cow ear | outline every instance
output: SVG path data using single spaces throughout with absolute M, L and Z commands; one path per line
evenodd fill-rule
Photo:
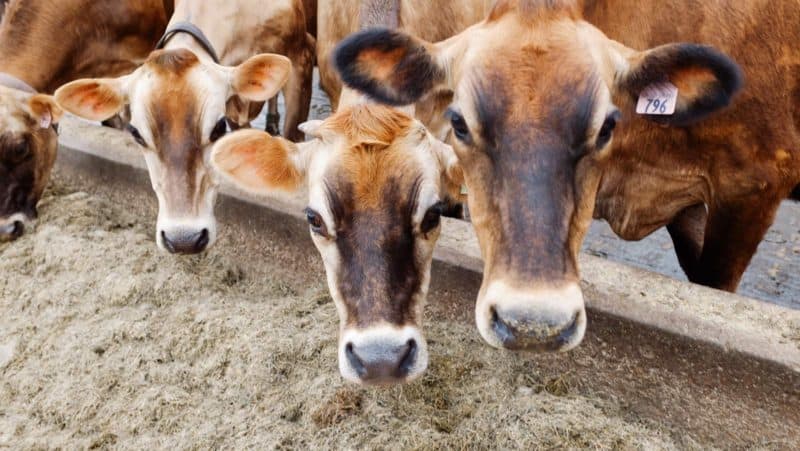
M 232 95 L 237 95 L 246 100 L 252 101 L 263 102 L 268 100 L 275 96 L 286 83 L 292 70 L 291 61 L 285 56 L 273 54 L 260 54 L 252 57 L 233 69 L 231 82 L 232 90 Z
M 460 203 L 465 203 L 467 200 L 464 175 L 457 156 L 452 146 L 431 137 L 433 141 L 433 149 L 439 163 L 445 190 L 450 199 Z
M 298 145 L 279 137 L 273 137 L 263 131 L 250 129 L 235 132 L 217 141 L 212 150 L 211 163 L 217 173 L 243 190 L 258 195 L 264 195 L 275 190 L 294 191 L 304 181 L 306 165 L 301 150 Z
M 36 94 L 29 101 L 29 107 L 33 118 L 42 129 L 49 129 L 53 124 L 57 124 L 63 114 L 63 110 L 58 105 L 52 96 L 41 94 Z
M 124 77 L 115 79 L 84 79 L 71 82 L 59 88 L 55 93 L 55 98 L 57 102 L 63 109 L 83 118 L 96 121 L 103 121 L 112 117 L 121 111 L 127 103 L 126 95 L 124 91 Z
M 735 95 L 743 86 L 743 76 L 739 67 L 732 59 L 711 47 L 691 44 L 669 44 L 643 52 L 632 52 L 627 56 L 624 70 L 619 74 L 616 89 L 629 94 L 637 106 L 637 113 L 653 121 L 667 125 L 680 126 L 690 125 L 729 105 Z
M 395 106 L 407 105 L 413 103 L 445 81 L 447 74 L 438 61 L 436 48 L 432 45 L 404 33 L 384 28 L 375 28 L 350 35 L 337 46 L 334 55 L 335 65 L 343 81 L 347 86 L 367 94 L 375 100 Z

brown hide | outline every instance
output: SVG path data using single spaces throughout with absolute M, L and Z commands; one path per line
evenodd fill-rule
M 165 3 L 161 0 L 10 0 L 0 28 L 0 58 L 3 62 L 2 71 L 24 80 L 39 92 L 51 93 L 62 84 L 78 78 L 122 75 L 132 70 L 144 60 L 164 31 L 168 17 L 164 10 Z

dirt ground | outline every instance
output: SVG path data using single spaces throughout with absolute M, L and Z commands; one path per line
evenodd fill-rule
M 425 325 L 432 354 L 429 371 L 418 383 L 390 389 L 362 389 L 342 382 L 336 367 L 337 317 L 322 278 L 322 266 L 312 254 L 298 262 L 281 250 L 280 243 L 267 243 L 261 266 L 245 267 L 214 251 L 202 257 L 177 258 L 158 251 L 151 237 L 151 221 L 103 198 L 87 194 L 57 178 L 40 206 L 42 216 L 35 229 L 17 242 L 0 245 L 0 391 L 0 446 L 16 449 L 117 447 L 130 449 L 231 447 L 236 448 L 352 447 L 407 448 L 547 448 L 650 449 L 698 447 L 692 439 L 636 416 L 619 401 L 575 390 L 568 376 L 551 377 L 480 344 L 470 324 L 442 321 Z M 223 240 L 214 249 L 231 245 Z

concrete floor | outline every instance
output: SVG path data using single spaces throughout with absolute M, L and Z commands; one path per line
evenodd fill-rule
M 746 273 L 738 290 L 739 294 L 800 310 L 800 203 L 786 201 L 781 208 L 774 224 L 761 244 Z M 684 280 L 686 277 L 680 267 L 674 252 L 671 240 L 665 229 L 660 230 L 640 242 L 626 242 L 617 237 L 606 223 L 595 221 L 588 234 L 583 247 L 585 252 L 612 260 Z M 325 119 L 332 111 L 328 98 L 320 88 L 316 72 L 315 77 L 310 119 Z M 263 129 L 263 117 L 253 125 Z

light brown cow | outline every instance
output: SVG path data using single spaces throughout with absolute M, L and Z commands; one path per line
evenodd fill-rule
M 338 62 L 347 83 L 389 103 L 406 104 L 442 84 L 456 91 L 449 115 L 458 143 L 455 147 L 470 193 L 470 206 L 485 261 L 484 281 L 475 310 L 479 330 L 490 344 L 510 348 L 570 348 L 580 341 L 586 323 L 576 257 L 592 215 L 608 220 L 621 237 L 637 239 L 667 224 L 681 261 L 692 280 L 733 291 L 780 203 L 800 182 L 800 91 L 798 87 L 800 53 L 794 44 L 800 37 L 800 4 L 781 0 L 764 9 L 751 2 L 672 2 L 594 1 L 584 5 L 598 28 L 581 19 L 581 4 L 566 0 L 502 1 L 485 21 L 448 40 L 434 45 L 389 29 L 362 33 L 342 43 Z M 712 44 L 718 49 L 698 44 L 666 44 L 639 52 L 627 43 L 642 49 L 680 39 Z M 740 63 L 748 83 L 739 96 L 744 74 L 733 60 Z M 623 43 L 610 39 L 599 29 L 606 29 Z M 667 107 L 654 109 L 656 99 Z
M 295 140 L 303 138 L 296 126 L 308 116 L 313 58 L 312 39 L 307 34 L 302 2 L 298 0 L 283 0 L 266 3 L 259 0 L 215 1 L 196 1 L 182 0 L 175 3 L 175 12 L 168 28 L 187 21 L 200 29 L 224 65 L 215 64 L 211 53 L 197 36 L 184 32 L 173 35 L 162 50 L 153 52 L 145 64 L 131 74 L 115 79 L 90 79 L 73 82 L 59 89 L 55 97 L 66 110 L 88 119 L 103 120 L 129 105 L 131 112 L 131 133 L 143 150 L 159 205 L 156 239 L 159 247 L 173 253 L 198 253 L 212 245 L 216 238 L 216 222 L 213 214 L 217 184 L 206 163 L 211 144 L 226 133 L 226 106 L 232 102 L 263 102 L 271 98 L 284 86 L 287 109 L 285 136 Z M 261 52 L 276 52 L 290 57 L 273 54 L 255 55 Z M 249 122 L 249 115 L 245 114 L 241 121 Z
M 30 91 L 24 91 L 3 86 L 3 78 L 0 76 L 0 158 L 0 242 L 16 239 L 23 234 L 25 225 L 37 216 L 37 204 L 45 188 L 55 161 L 57 144 L 57 135 L 55 127 L 62 113 L 52 97 Z
M 162 0 L 16 0 L 8 3 L 0 27 L 0 104 L 0 241 L 21 236 L 26 223 L 36 218 L 36 206 L 47 183 L 55 159 L 57 138 L 54 127 L 62 112 L 50 97 L 35 92 L 51 93 L 59 84 L 79 77 L 94 76 L 116 76 L 131 70 L 143 61 L 165 28 L 167 19 Z
M 420 376 L 427 366 L 427 345 L 421 332 L 422 310 L 429 284 L 433 247 L 439 235 L 441 214 L 461 180 L 452 148 L 435 139 L 422 124 L 401 111 L 378 105 L 356 105 L 342 108 L 325 121 L 306 124 L 303 129 L 315 139 L 306 143 L 296 144 L 253 130 L 234 133 L 218 141 L 212 153 L 212 163 L 219 172 L 245 190 L 258 194 L 276 189 L 295 190 L 301 185 L 309 186 L 309 203 L 306 212 L 312 236 L 325 264 L 329 288 L 340 317 L 339 364 L 341 373 L 347 380 L 368 384 L 382 384 L 408 381 Z

